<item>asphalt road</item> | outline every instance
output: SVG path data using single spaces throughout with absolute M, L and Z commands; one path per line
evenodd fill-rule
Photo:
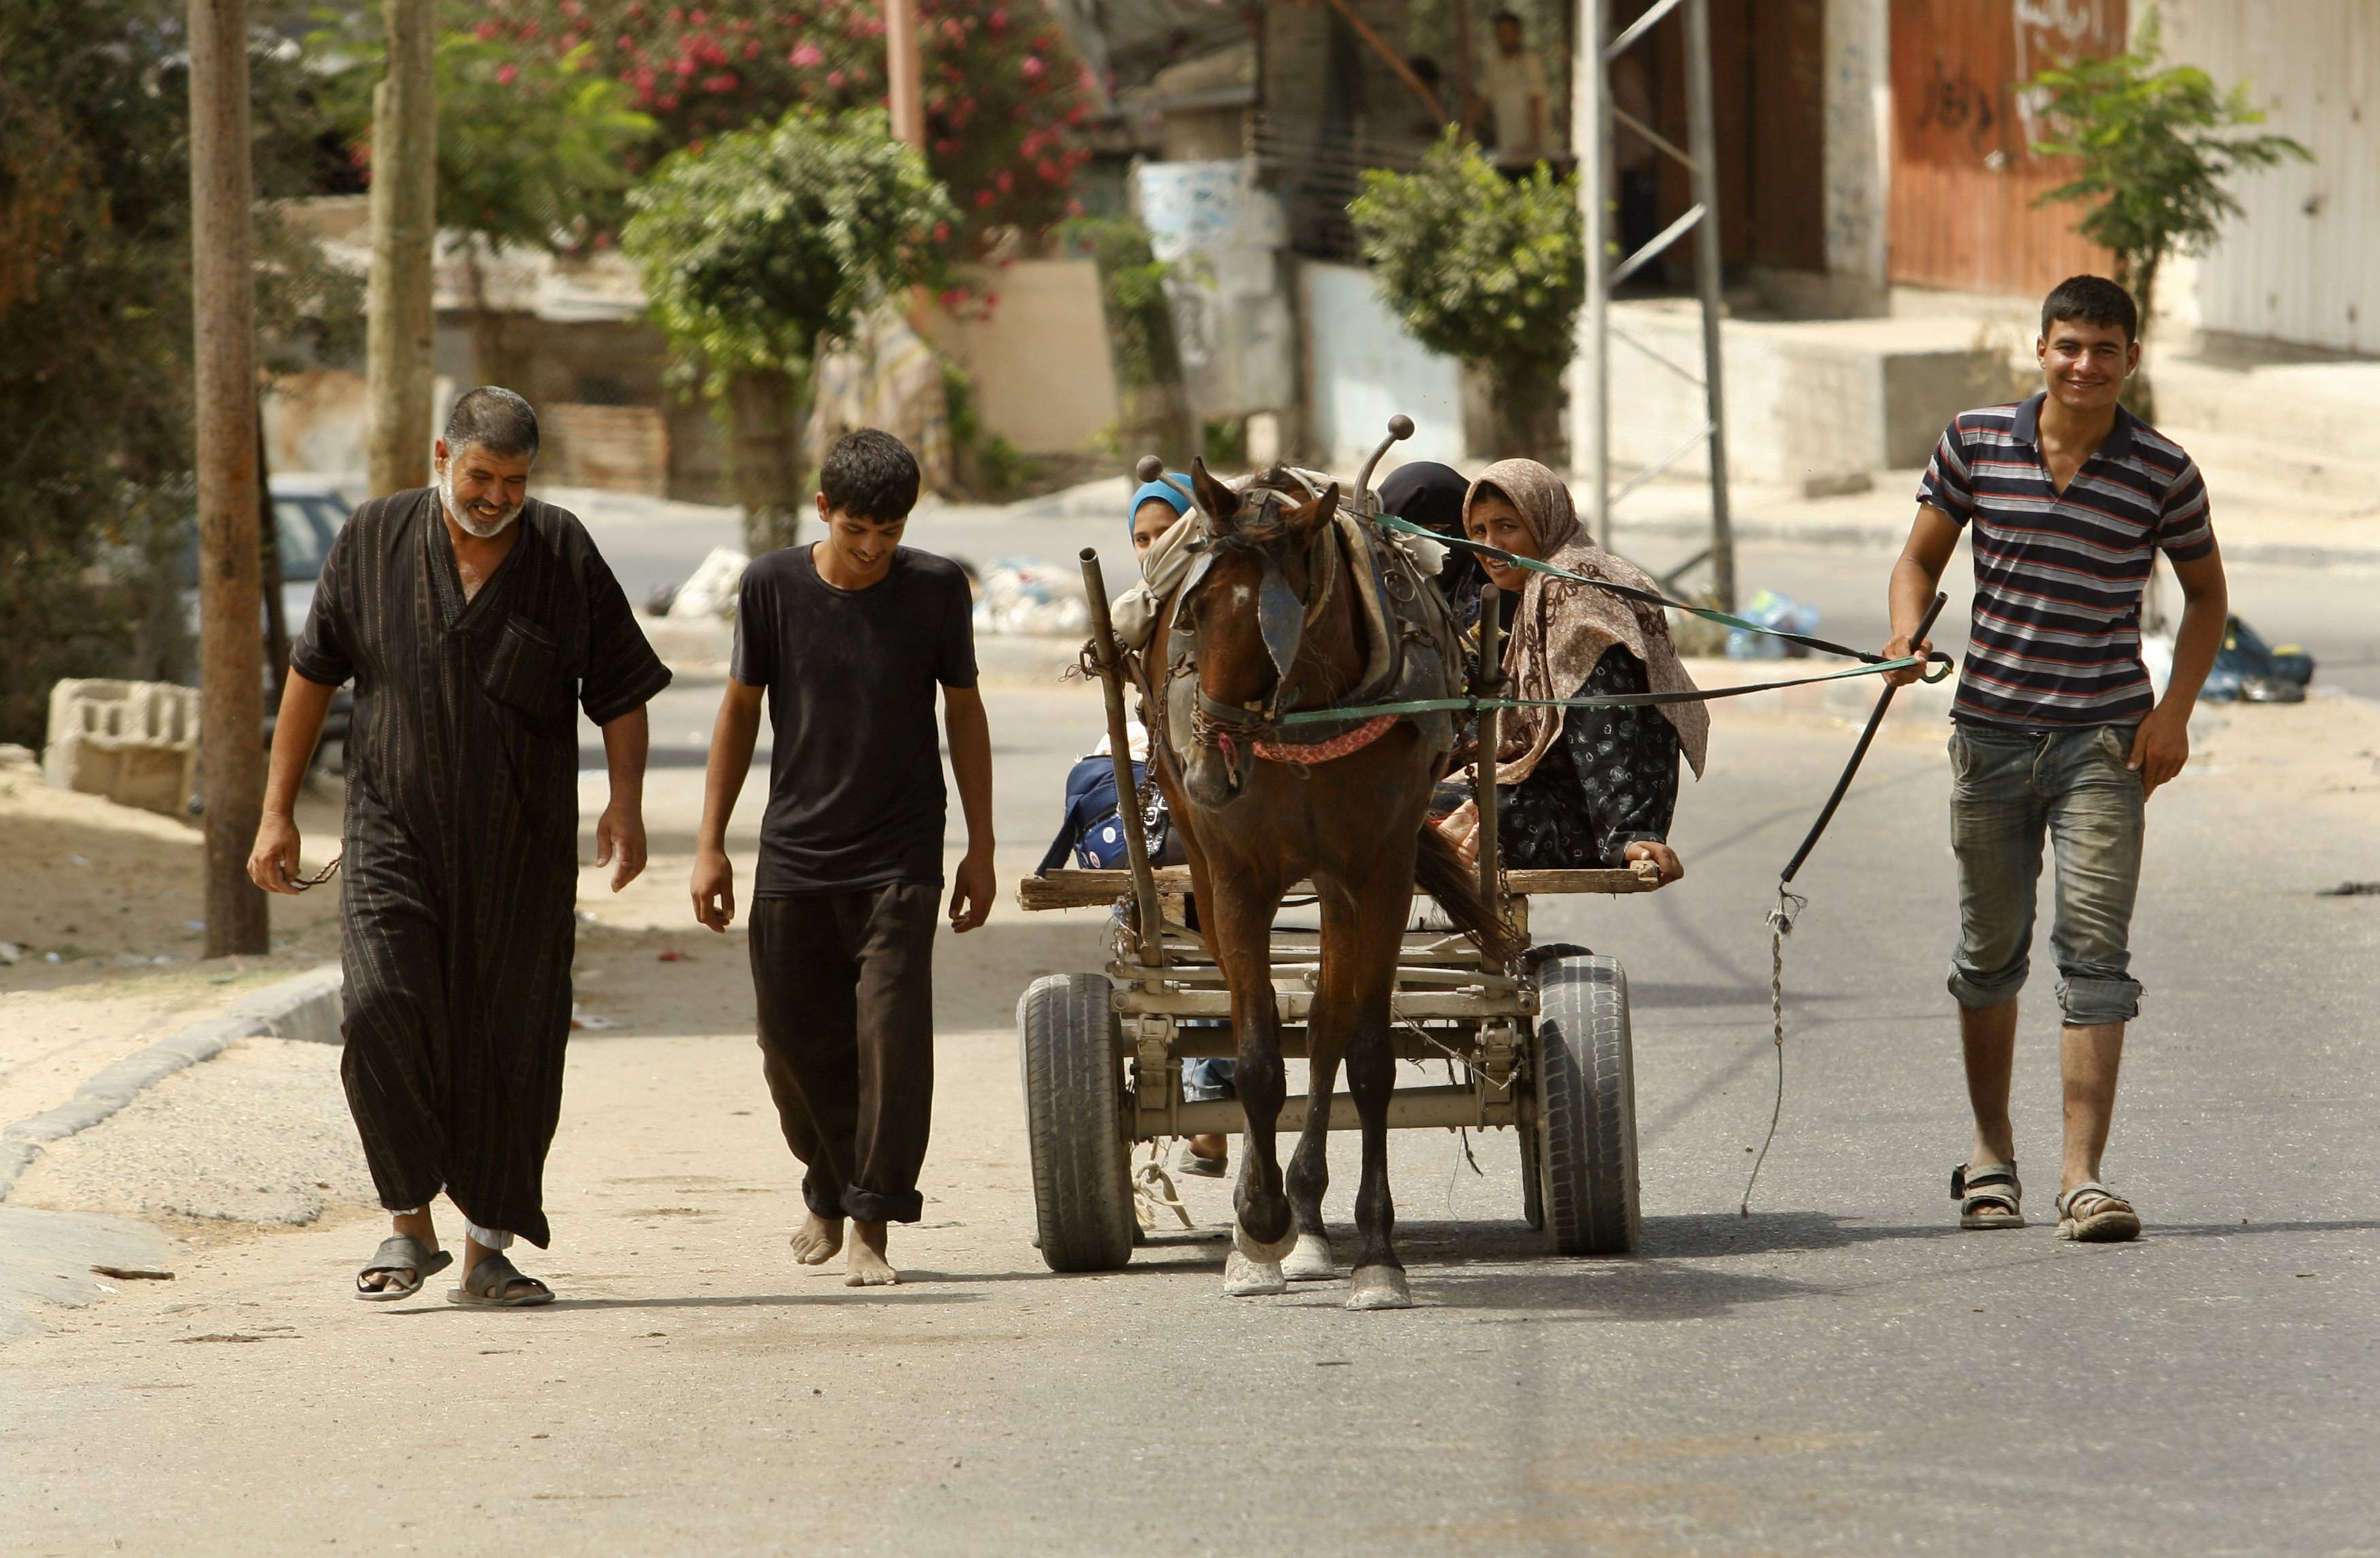
M 1351 1316 L 1337 1284 L 1266 1300 L 1224 1300 L 1211 1237 L 1167 1235 L 1112 1277 L 1052 1277 L 1035 1258 L 1008 1004 L 1034 974 L 1097 964 L 1099 917 L 1002 915 L 978 935 L 940 943 L 937 1132 L 926 1222 L 894 1243 L 911 1283 L 865 1295 L 788 1262 L 782 1237 L 800 1209 L 753 1064 L 736 942 L 589 930 L 581 988 L 613 995 L 623 1028 L 577 1041 L 549 1183 L 556 1248 L 518 1253 L 565 1300 L 521 1315 L 455 1310 L 430 1294 L 383 1310 L 345 1297 L 346 1272 L 380 1234 L 362 1215 L 267 1238 L 188 1229 L 176 1282 L 136 1284 L 0 1354 L 0 1553 L 406 1552 L 1242 1553 L 2370 1553 L 2380 1229 L 2363 1192 L 2380 1062 L 2365 1040 L 2380 990 L 2380 899 L 2313 895 L 2342 877 L 2380 878 L 2373 796 L 2303 767 L 2307 709 L 2236 711 L 2203 732 L 2210 763 L 2157 798 L 2136 939 L 2147 1004 L 2131 1043 L 2109 1171 L 2150 1223 L 2135 1246 L 2065 1247 L 2048 1229 L 2058 1107 L 2046 969 L 2028 1010 L 2017 1094 L 2031 1229 L 1959 1234 L 1944 1189 L 1966 1137 L 1944 973 L 1952 914 L 1938 735 L 1888 733 L 1800 884 L 1812 900 L 1787 951 L 1788 1084 L 1782 1128 L 1749 1219 L 1736 1206 L 1772 1102 L 1767 910 L 1776 872 L 1844 758 L 1850 733 L 1721 707 L 1709 777 L 1686 790 L 1674 835 L 1691 875 L 1658 896 L 1538 904 L 1536 931 L 1621 956 L 1633 980 L 1645 1238 L 1632 1259 L 1553 1259 L 1524 1229 L 1510 1135 L 1475 1138 L 1477 1175 L 1445 1132 L 1402 1133 L 1393 1148 L 1400 1235 L 1420 1308 Z M 1038 850 L 1064 765 L 1097 729 L 1097 700 L 1082 688 L 991 688 L 1005 874 Z M 1348 1224 L 1353 1138 L 1339 1138 L 1330 1215 Z M 1191 1183 L 1202 1223 L 1225 1217 L 1220 1187 Z M 654 812 L 684 803 L 674 769 Z M 653 964 L 656 944 L 709 959 Z

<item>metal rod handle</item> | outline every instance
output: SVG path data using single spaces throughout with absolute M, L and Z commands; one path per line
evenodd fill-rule
M 1160 481 L 1172 488 L 1195 505 L 1196 500 L 1194 493 L 1164 469 L 1162 458 L 1155 454 L 1143 456 L 1136 464 L 1135 473 L 1136 481 L 1143 485 Z
M 1401 413 L 1390 417 L 1387 426 L 1388 434 L 1366 460 L 1356 478 L 1354 496 L 1355 512 L 1365 513 L 1365 502 L 1373 471 L 1389 448 L 1395 443 L 1410 438 L 1415 431 L 1415 424 L 1409 417 Z
M 1138 914 L 1140 962 L 1153 968 L 1162 963 L 1162 928 L 1161 907 L 1149 860 L 1137 785 L 1133 773 L 1123 694 L 1122 653 L 1113 635 L 1110 604 L 1096 548 L 1084 547 L 1080 554 L 1093 625 L 1092 646 L 1103 684 L 1120 822 L 1123 825 Z

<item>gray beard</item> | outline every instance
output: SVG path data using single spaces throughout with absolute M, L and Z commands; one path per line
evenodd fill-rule
M 440 476 L 436 489 L 444 512 L 458 527 L 476 538 L 485 540 L 498 537 L 518 518 L 524 505 L 515 505 L 504 510 L 492 521 L 480 520 L 455 498 L 451 475 Z

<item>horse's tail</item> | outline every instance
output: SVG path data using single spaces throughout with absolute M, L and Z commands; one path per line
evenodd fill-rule
M 1475 868 L 1464 861 L 1457 848 L 1434 826 L 1425 823 L 1420 831 L 1415 872 L 1417 884 L 1441 906 L 1457 929 L 1476 942 L 1491 964 L 1512 965 L 1525 948 L 1518 931 L 1481 895 Z

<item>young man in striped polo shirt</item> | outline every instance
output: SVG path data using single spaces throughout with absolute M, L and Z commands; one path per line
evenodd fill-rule
M 2189 714 L 2224 635 L 2228 597 L 2203 480 L 2187 454 L 2119 405 L 2119 392 L 2139 361 L 2136 305 L 2121 286 L 2100 277 L 2065 280 L 2045 300 L 2037 351 L 2045 389 L 2023 402 L 1963 412 L 1946 431 L 1923 480 L 1912 533 L 1890 577 L 1891 656 L 1927 650 L 1910 641 L 1964 529 L 1972 531 L 1975 583 L 1970 645 L 1953 705 L 1951 832 L 1959 875 L 1961 929 L 1948 986 L 1959 1004 L 1974 1146 L 1951 1183 L 1964 1228 L 2022 1227 L 2009 1102 L 2020 991 L 2027 976 L 2045 832 L 2056 845 L 2056 904 L 2051 943 L 2061 978 L 2064 1154 L 2058 1207 L 2059 1236 L 2095 1243 L 2133 1238 L 2141 1226 L 2136 1209 L 2100 1181 L 2126 1022 L 2136 1015 L 2140 985 L 2129 977 L 2128 933 L 2142 856 L 2145 800 L 2186 764 Z M 2173 566 L 2186 600 L 2166 696 L 2155 700 L 2140 655 L 2140 600 L 2160 549 Z

